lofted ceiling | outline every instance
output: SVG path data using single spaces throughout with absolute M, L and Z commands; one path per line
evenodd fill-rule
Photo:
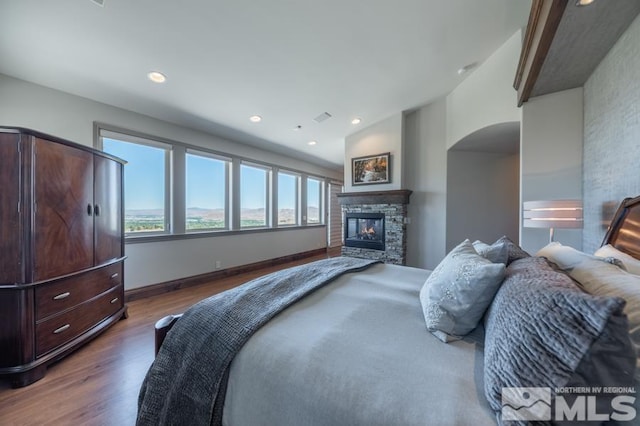
M 333 168 L 340 168 L 344 160 L 344 137 L 393 114 L 424 105 L 450 92 L 468 74 L 458 75 L 457 70 L 470 63 L 481 63 L 527 22 L 531 0 L 328 0 L 320 1 L 298 0 L 191 0 L 183 2 L 164 0 L 1 0 L 0 5 L 0 73 L 175 123 Z M 147 80 L 147 72 L 158 70 L 167 75 L 167 82 L 158 85 Z M 332 116 L 320 123 L 313 120 L 325 111 Z M 264 120 L 253 124 L 248 117 L 259 114 Z M 363 120 L 357 126 L 350 122 L 356 116 Z

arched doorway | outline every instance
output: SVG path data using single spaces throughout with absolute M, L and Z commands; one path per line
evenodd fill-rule
M 519 179 L 520 157 L 520 122 L 509 122 L 492 125 L 476 131 L 457 142 L 447 151 L 447 217 L 446 248 L 447 252 L 468 237 L 472 241 L 477 239 L 491 243 L 504 234 L 517 242 L 519 225 L 520 185 Z

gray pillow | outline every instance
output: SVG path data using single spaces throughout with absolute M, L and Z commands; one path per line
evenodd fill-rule
M 554 269 L 543 257 L 529 257 L 514 261 L 508 268 L 504 282 L 494 299 L 485 318 L 485 394 L 490 405 L 500 417 L 503 388 L 526 388 L 539 387 L 550 388 L 553 398 L 557 388 L 576 386 L 598 386 L 619 387 L 632 386 L 635 363 L 635 356 L 628 334 L 628 323 L 623 311 L 625 301 L 619 298 L 593 296 L 580 290 L 570 277 Z M 616 394 L 608 394 L 597 401 L 606 405 Z
M 502 264 L 495 264 L 479 255 L 474 249 L 470 241 L 466 240 L 450 252 L 434 270 L 426 281 L 420 292 L 420 298 L 427 327 L 436 337 L 445 342 L 459 339 L 476 328 L 485 311 L 491 302 L 503 279 L 506 267 Z
M 503 242 L 497 242 L 491 245 L 485 243 L 479 240 L 473 242 L 474 249 L 478 252 L 478 254 L 494 263 L 501 263 L 506 265 L 509 257 L 508 246 Z
M 506 236 L 503 236 L 497 240 L 494 244 L 505 244 L 507 248 L 508 256 L 507 262 L 507 266 L 512 262 L 519 259 L 530 257 L 530 254 L 528 253 Z

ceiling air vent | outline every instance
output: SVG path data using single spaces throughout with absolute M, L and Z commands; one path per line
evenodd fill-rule
M 324 112 L 313 119 L 315 122 L 320 123 L 332 117 L 328 112 Z

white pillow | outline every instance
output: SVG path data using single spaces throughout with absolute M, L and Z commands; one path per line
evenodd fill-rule
M 478 254 L 469 240 L 467 239 L 451 251 L 433 271 L 427 279 L 420 292 L 420 299 L 427 327 L 436 337 L 444 342 L 457 340 L 475 329 L 494 297 L 505 276 L 505 265 L 501 263 L 493 263 Z
M 637 360 L 635 378 L 640 381 L 640 276 L 631 274 L 612 264 L 605 263 L 598 260 L 589 259 L 582 262 L 571 270 L 569 274 L 587 292 L 594 295 L 614 297 L 620 297 L 626 301 L 624 312 L 627 316 L 629 324 L 629 332 L 632 343 L 636 350 Z
M 565 246 L 557 242 L 551 242 L 536 253 L 536 256 L 540 257 L 544 257 L 555 264 L 564 271 L 569 271 L 583 262 L 587 260 L 593 260 L 607 263 L 611 263 L 616 265 L 622 267 L 622 263 L 617 259 L 609 257 L 601 257 L 587 254 L 569 246 Z
M 626 271 L 635 275 L 640 275 L 640 260 L 637 259 L 617 249 L 609 244 L 601 247 L 593 254 L 601 257 L 610 257 L 618 259 L 624 264 Z

